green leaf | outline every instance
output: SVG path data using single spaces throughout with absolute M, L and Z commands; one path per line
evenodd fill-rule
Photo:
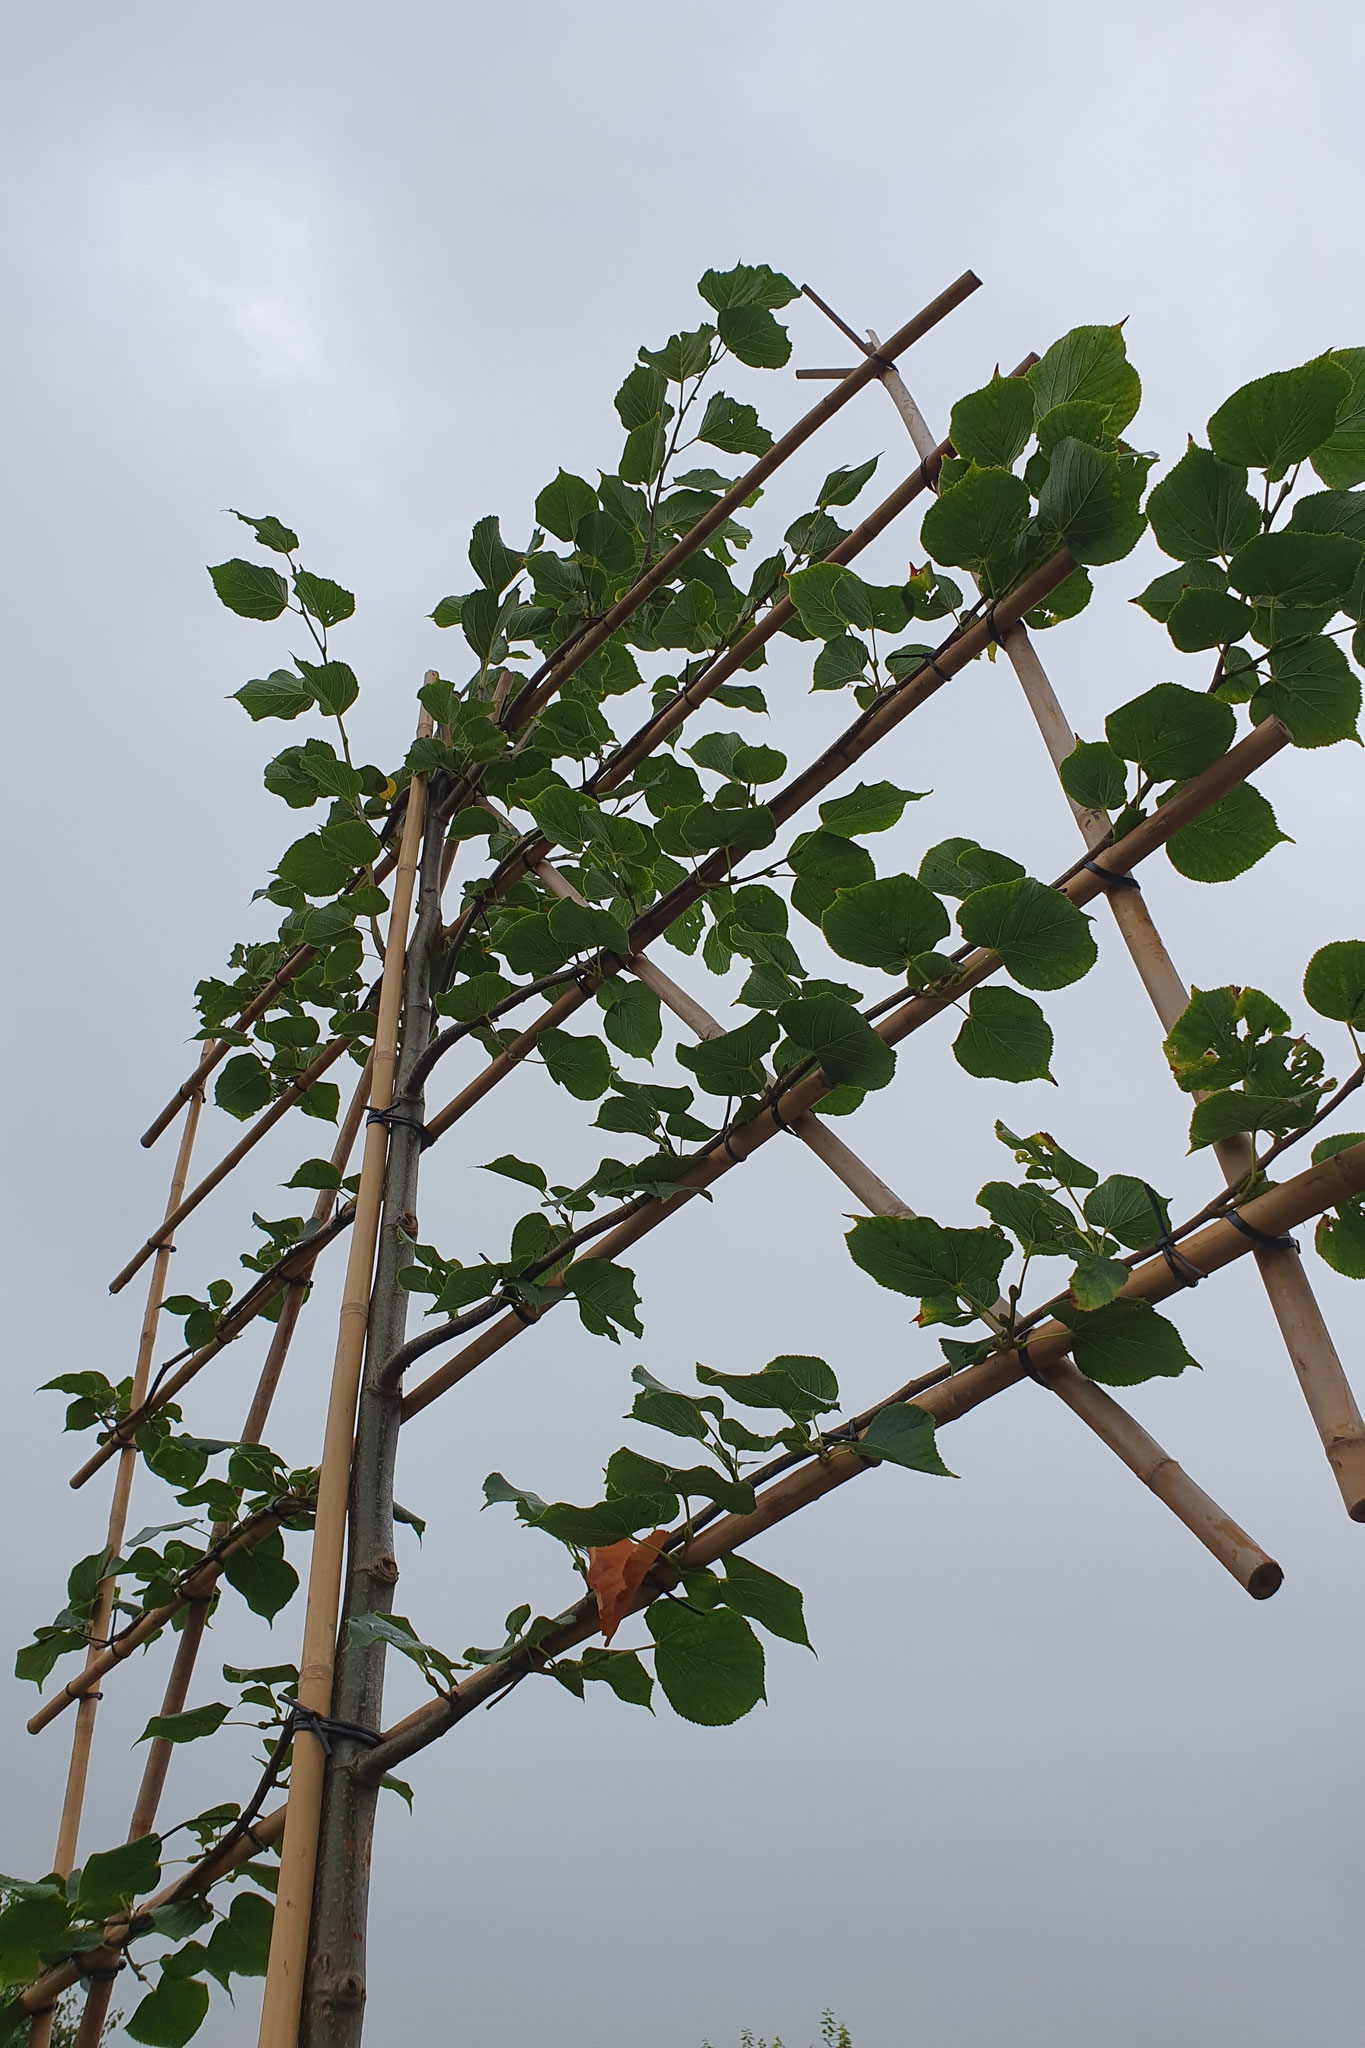
M 1010 1251 L 1008 1239 L 997 1229 L 946 1229 L 928 1217 L 877 1217 L 858 1220 L 845 1238 L 855 1263 L 882 1287 L 917 1298 L 958 1295 L 980 1305 L 991 1302 L 997 1293 L 999 1274 Z
M 1098 565 L 1118 560 L 1130 553 L 1142 533 L 1144 521 L 1138 507 L 1144 474 L 1139 466 L 1122 462 L 1112 450 L 1101 450 L 1070 436 L 1060 441 L 1051 456 L 1048 474 L 1039 494 L 1038 517 L 1043 531 L 1058 538 L 1077 563 Z
M 268 621 L 278 618 L 288 603 L 288 587 L 283 577 L 271 568 L 236 558 L 207 569 L 219 599 L 230 610 L 242 617 Z
M 765 307 L 754 305 L 726 307 L 719 312 L 717 324 L 721 341 L 742 363 L 759 368 L 781 368 L 791 356 L 791 343 L 787 332 Z
M 563 898 L 549 913 L 549 931 L 567 954 L 603 951 L 613 951 L 624 956 L 629 950 L 629 933 L 621 920 L 602 908 Z
M 1198 652 L 1238 640 L 1250 629 L 1253 619 L 1252 609 L 1227 592 L 1209 589 L 1189 589 L 1170 608 L 1167 622 L 1170 639 L 1179 652 Z
M 352 706 L 359 694 L 358 681 L 351 666 L 343 661 L 333 660 L 318 664 L 296 658 L 297 664 L 305 675 L 321 709 L 329 716 L 341 716 Z
M 625 1703 L 651 1708 L 653 1680 L 636 1653 L 591 1647 L 585 1650 L 579 1664 L 581 1675 L 585 1681 L 603 1681 Z
M 614 1342 L 619 1342 L 615 1326 L 625 1329 L 637 1337 L 644 1336 L 638 1315 L 639 1297 L 635 1289 L 635 1276 L 631 1270 L 606 1259 L 587 1258 L 571 1266 L 563 1277 L 563 1286 L 577 1301 L 581 1321 L 590 1332 L 608 1337 Z
M 1078 400 L 1096 403 L 1104 407 L 1108 432 L 1117 436 L 1132 419 L 1140 404 L 1141 386 L 1137 373 L 1128 362 L 1122 332 L 1118 326 L 1080 326 L 1059 339 L 1026 374 L 1039 420 L 1056 406 Z
M 739 264 L 728 272 L 706 271 L 698 284 L 699 295 L 718 312 L 737 307 L 752 305 L 778 309 L 801 295 L 788 277 L 764 264 L 754 266 Z
M 125 2027 L 130 2039 L 149 2048 L 184 2048 L 198 2030 L 208 2012 L 210 1997 L 207 1986 L 196 1978 L 163 1975 L 155 1990 L 142 2000 Z
M 873 1091 L 887 1085 L 895 1072 L 896 1055 L 852 1005 L 832 996 L 807 996 L 782 1003 L 776 1012 L 779 1023 L 795 1045 L 818 1058 L 822 1074 L 832 1085 L 849 1084 Z
M 1166 850 L 1172 865 L 1187 878 L 1206 883 L 1228 881 L 1248 870 L 1280 843 L 1291 843 L 1279 827 L 1271 803 L 1249 783 L 1235 785 L 1226 796 L 1169 839 Z
M 288 555 L 297 550 L 300 544 L 298 536 L 274 516 L 255 517 L 243 514 L 233 508 L 233 514 L 238 520 L 252 528 L 258 544 L 272 551 Z
M 916 955 L 932 950 L 950 931 L 950 917 L 936 894 L 915 878 L 901 875 L 866 881 L 837 894 L 820 920 L 825 939 L 841 958 L 901 975 Z
M 724 1605 L 699 1612 L 668 1599 L 653 1602 L 645 1616 L 655 1643 L 655 1675 L 674 1712 L 692 1722 L 707 1726 L 726 1726 L 745 1716 L 765 1695 L 763 1648 L 743 1615 Z
M 977 1200 L 995 1222 L 1013 1234 L 1026 1255 L 1047 1257 L 1074 1253 L 1081 1241 L 1076 1221 L 1068 1209 L 1036 1187 L 996 1181 L 988 1183 L 979 1191 Z
M 1307 1090 L 1293 1094 L 1263 1091 L 1251 1086 L 1220 1091 L 1198 1104 L 1192 1114 L 1189 1135 L 1191 1152 L 1237 1135 L 1261 1131 L 1279 1135 L 1308 1123 L 1317 1106 L 1318 1094 Z
M 1365 1206 L 1358 1200 L 1339 1205 L 1334 1214 L 1321 1217 L 1315 1227 L 1314 1248 L 1327 1265 L 1344 1277 L 1351 1279 L 1365 1279 Z
M 1109 743 L 1079 741 L 1073 750 L 1059 765 L 1058 772 L 1063 788 L 1072 801 L 1084 807 L 1109 811 L 1122 805 L 1127 790 L 1127 769 L 1122 756 Z
M 1167 1225 L 1168 1219 L 1156 1209 L 1144 1183 L 1132 1176 L 1117 1174 L 1107 1178 L 1084 1197 L 1083 1212 L 1087 1221 L 1129 1249 L 1144 1250 Z M 1164 1201 L 1158 1198 L 1164 1213 Z
M 1105 728 L 1109 742 L 1120 755 L 1139 764 L 1154 781 L 1185 780 L 1203 771 L 1229 749 L 1237 726 L 1232 708 L 1215 699 L 1172 682 L 1159 684 L 1108 715 Z
M 1337 642 L 1321 637 L 1274 648 L 1270 656 L 1270 677 L 1251 699 L 1251 717 L 1255 724 L 1274 714 L 1287 727 L 1296 746 L 1311 749 L 1355 737 L 1361 702 L 1361 684 Z
M 848 683 L 861 679 L 870 661 L 870 651 L 866 643 L 855 636 L 845 634 L 826 641 L 814 663 L 812 671 L 812 691 L 843 689 Z
M 702 1365 L 696 1366 L 697 1379 L 704 1384 L 717 1386 L 745 1407 L 779 1410 L 797 1420 L 807 1420 L 838 1405 L 839 1393 L 838 1380 L 824 1359 L 808 1356 L 784 1355 L 769 1361 L 759 1373 L 743 1375 L 722 1372 Z
M 1353 1028 L 1365 1028 L 1365 941 L 1349 940 L 1328 943 L 1316 951 L 1310 960 L 1303 981 L 1304 998 L 1319 1015 L 1345 1023 Z
M 1015 1082 L 1052 1078 L 1049 1070 L 1054 1036 L 1039 1005 L 1011 989 L 979 987 L 972 992 L 968 1016 L 954 1042 L 953 1051 L 958 1062 L 969 1074 Z
M 1011 976 L 1025 987 L 1043 990 L 1061 988 L 1085 976 L 1098 955 L 1088 918 L 1064 896 L 1029 877 L 981 888 L 963 901 L 957 921 L 967 942 L 997 953 Z
M 313 707 L 314 697 L 311 688 L 290 670 L 274 670 L 268 677 L 250 680 L 233 694 L 254 722 L 267 718 L 291 720 Z
M 164 1739 L 176 1744 L 198 1739 L 215 1733 L 231 1710 L 230 1706 L 220 1703 L 208 1703 L 194 1709 L 172 1715 L 160 1715 L 152 1717 L 138 1740 Z
M 716 336 L 716 328 L 704 323 L 699 329 L 672 335 L 662 350 L 652 351 L 642 348 L 639 352 L 643 361 L 662 374 L 667 381 L 682 384 L 702 375 L 708 365 L 712 343 Z M 726 480 L 722 478 L 716 488 L 724 488 Z
M 611 1081 L 611 1059 L 606 1047 L 598 1038 L 577 1036 L 554 1026 L 540 1033 L 536 1043 L 552 1079 L 577 1099 L 585 1101 L 593 1100 L 605 1093 Z
M 1088 1251 L 1081 1251 L 1077 1257 L 1070 1285 L 1070 1293 L 1077 1306 L 1084 1311 L 1094 1311 L 1103 1307 L 1118 1295 L 1130 1276 L 1129 1270 L 1122 1262 Z
M 218 1922 L 208 1943 L 205 1968 L 227 1989 L 230 1976 L 261 1977 L 266 1975 L 273 1920 L 273 1905 L 258 1893 L 242 1893 L 233 1900 L 226 1919 Z
M 489 1171 L 530 1186 L 543 1194 L 547 1190 L 548 1182 L 544 1169 L 532 1162 L 524 1161 L 509 1153 L 484 1164 L 480 1170 Z
M 1346 371 L 1351 380 L 1347 394 L 1338 403 L 1334 431 L 1313 453 L 1313 466 L 1325 484 L 1346 490 L 1365 482 L 1365 350 L 1349 348 L 1331 351 L 1331 359 Z
M 879 1410 L 857 1443 L 858 1452 L 865 1456 L 875 1455 L 878 1462 L 890 1462 L 907 1469 L 937 1476 L 955 1477 L 937 1452 L 934 1419 L 913 1403 L 898 1403 Z
M 1166 624 L 1177 601 L 1189 590 L 1225 591 L 1227 584 L 1226 572 L 1220 565 L 1207 561 L 1190 561 L 1157 577 L 1132 601 L 1160 624 Z
M 929 793 L 904 790 L 889 782 L 884 781 L 874 785 L 862 784 L 844 796 L 828 800 L 820 805 L 821 824 L 827 830 L 852 838 L 861 833 L 887 830 L 897 824 L 907 803 L 920 800 Z
M 837 506 L 845 506 L 854 502 L 875 472 L 880 458 L 875 457 L 852 468 L 844 467 L 837 468 L 826 477 L 817 498 L 817 508 L 822 509 Z
M 677 1059 L 696 1074 L 703 1092 L 719 1096 L 738 1096 L 758 1091 L 766 1084 L 762 1061 L 778 1037 L 778 1025 L 770 1015 L 760 1012 L 741 1027 L 694 1046 L 678 1045 Z
M 1260 511 L 1247 489 L 1246 465 L 1222 463 L 1210 450 L 1193 445 L 1149 495 L 1145 511 L 1160 549 L 1193 569 L 1203 566 L 1196 558 L 1231 555 L 1260 531 Z
M 1244 385 L 1217 410 L 1207 424 L 1212 451 L 1226 462 L 1265 470 L 1272 481 L 1282 477 L 1289 467 L 1310 455 L 1333 435 L 1338 407 L 1351 390 L 1351 374 L 1340 365 L 1324 356 L 1293 370 L 1273 373 Z
M 750 453 L 761 456 L 772 444 L 772 436 L 760 423 L 755 408 L 738 402 L 724 393 L 716 392 L 708 401 L 698 432 L 699 440 L 728 453 Z
M 501 538 L 499 518 L 489 515 L 477 521 L 473 529 L 468 552 L 469 560 L 481 585 L 499 596 L 524 566 L 525 556 L 507 547 Z
M 223 1567 L 223 1576 L 241 1595 L 250 1609 L 270 1621 L 292 1598 L 298 1586 L 298 1575 L 284 1557 L 282 1536 L 276 1530 L 250 1548 L 229 1552 Z
M 1159 1376 L 1174 1377 L 1197 1363 L 1188 1353 L 1176 1327 L 1145 1301 L 1115 1300 L 1091 1313 L 1078 1315 L 1074 1321 L 1071 1349 L 1074 1363 L 1087 1377 L 1105 1386 L 1133 1386 Z
M 1031 511 L 1028 487 L 1007 468 L 972 468 L 961 481 L 943 492 L 925 515 L 921 529 L 921 542 L 934 561 L 978 570 L 1007 547 L 1023 531 Z
M 89 1856 L 81 1871 L 75 1901 L 78 1911 L 87 1918 L 104 1920 L 125 1907 L 138 1897 L 154 1891 L 160 1880 L 160 1837 L 149 1833 L 114 1849 Z
M 309 1159 L 300 1165 L 285 1186 L 292 1189 L 338 1190 L 342 1185 L 341 1170 L 330 1161 L 321 1159 Z
M 240 1053 L 227 1061 L 215 1086 L 214 1097 L 216 1104 L 241 1121 L 249 1119 L 271 1099 L 271 1084 L 269 1072 L 252 1053 Z
M 1024 868 L 1009 856 L 983 848 L 976 841 L 963 837 L 952 837 L 929 849 L 923 857 L 918 872 L 918 880 L 937 894 L 962 898 L 988 885 L 1024 876 Z
M 341 622 L 353 615 L 355 607 L 355 596 L 330 579 L 317 576 L 305 570 L 298 570 L 294 576 L 294 590 L 305 611 L 315 618 L 326 628 Z
M 1350 489 L 1330 489 L 1299 498 L 1294 505 L 1289 530 L 1343 535 L 1365 543 L 1365 491 Z
M 446 629 L 460 623 L 465 599 L 463 595 L 449 595 L 438 602 L 433 611 L 429 616 L 438 628 Z
M 631 1056 L 649 1059 L 660 1042 L 662 1031 L 660 998 L 639 981 L 615 978 L 603 983 L 597 991 L 598 1002 L 605 1011 L 604 1028 L 607 1038 L 621 1050 Z
M 756 1622 L 776 1636 L 809 1648 L 810 1644 L 803 1612 L 803 1598 L 799 1589 L 741 1556 L 732 1553 L 723 1560 L 725 1577 L 720 1597 L 722 1604 Z
M 951 411 L 949 437 L 957 454 L 982 467 L 1011 469 L 1028 444 L 1034 420 L 1034 394 L 1026 378 L 1004 378 L 997 371 L 987 386 L 958 400 Z
M 561 468 L 552 482 L 541 491 L 535 502 L 535 516 L 537 523 L 562 541 L 571 542 L 582 519 L 597 509 L 597 494 L 585 480 Z
M 1048 629 L 1077 615 L 1086 608 L 1093 594 L 1093 584 L 1087 568 L 1081 567 L 1074 570 L 1024 615 L 1024 624 L 1038 630 Z
M 1346 598 L 1362 562 L 1361 543 L 1338 534 L 1287 530 L 1259 535 L 1242 546 L 1228 566 L 1229 582 L 1234 588 L 1259 599 L 1273 599 L 1290 606 L 1338 605 Z

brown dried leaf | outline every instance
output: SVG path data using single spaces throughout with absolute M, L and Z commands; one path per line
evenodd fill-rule
M 588 1550 L 587 1585 L 596 1597 L 599 1619 L 605 1644 L 609 1644 L 620 1623 L 629 1611 L 644 1580 L 655 1564 L 669 1533 L 666 1529 L 658 1529 L 638 1541 L 628 1538 L 609 1546 Z

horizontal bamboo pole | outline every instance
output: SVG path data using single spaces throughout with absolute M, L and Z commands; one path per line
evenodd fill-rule
M 347 1037 L 338 1037 L 329 1042 L 305 1071 L 278 1096 L 250 1126 L 240 1141 L 219 1162 L 179 1206 L 109 1284 L 109 1293 L 117 1294 L 163 1243 L 167 1242 L 179 1224 L 207 1198 L 300 1098 L 354 1042 Z
M 561 685 L 713 534 L 717 531 L 782 464 L 877 375 L 876 365 L 869 361 L 855 366 L 846 379 L 781 436 L 659 560 L 649 567 L 598 621 L 563 650 L 556 652 L 531 676 L 506 711 L 504 723 L 516 730 L 537 714 Z M 884 360 L 895 360 L 979 288 L 980 280 L 969 270 L 889 338 L 881 354 Z
M 1278 721 L 1270 718 L 1109 849 L 1056 885 L 1079 908 L 1103 893 L 1110 879 L 1124 874 L 1163 846 L 1172 834 L 1215 803 L 1290 742 L 1288 732 Z M 668 1203 L 649 1199 L 587 1251 L 584 1257 L 614 1258 L 682 1206 L 690 1194 L 709 1186 L 778 1134 L 776 1119 L 762 1115 L 729 1132 L 725 1148 L 704 1153 L 679 1177 Z M 875 1026 L 885 1043 L 895 1045 L 1000 969 L 999 956 L 980 948 L 962 960 L 957 980 L 942 995 L 910 995 Z M 515 1338 L 528 1324 L 513 1313 L 481 1329 L 476 1338 L 404 1397 L 402 1411 L 405 1422 Z M 781 1099 L 782 1117 L 789 1123 L 816 1106 L 829 1085 L 817 1070 L 796 1082 Z

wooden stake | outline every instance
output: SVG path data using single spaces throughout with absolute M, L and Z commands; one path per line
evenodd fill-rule
M 324 1716 L 329 1711 L 345 1536 L 351 1449 L 387 1154 L 388 1125 L 379 1119 L 367 1123 L 355 1222 L 352 1231 L 321 1464 L 297 1697 L 302 1708 Z M 292 1755 L 286 1829 L 259 2035 L 260 2048 L 294 2048 L 302 1989 L 325 1761 L 320 1742 L 296 1740 Z M 373 1059 L 370 1115 L 380 1117 L 391 1105 L 407 932 L 425 813 L 426 778 L 417 777 L 411 785 L 390 914 Z M 424 712 L 418 737 L 430 732 L 432 722 Z

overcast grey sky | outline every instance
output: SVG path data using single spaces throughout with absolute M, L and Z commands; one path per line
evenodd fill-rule
M 886 333 L 969 264 L 986 286 L 903 365 L 934 424 L 957 394 L 1078 322 L 1121 319 L 1147 391 L 1136 438 L 1170 457 L 1241 380 L 1365 338 L 1359 267 L 1361 15 L 1343 4 L 811 4 L 587 5 L 183 6 L 6 10 L 0 139 L 7 190 L 5 629 L 11 846 L 9 1440 L 0 1617 L 11 1645 L 58 1606 L 67 1561 L 101 1540 L 104 1489 L 65 1490 L 77 1456 L 39 1382 L 82 1363 L 130 1369 L 143 1283 L 110 1303 L 104 1282 L 159 1215 L 171 1156 L 136 1137 L 186 1068 L 193 982 L 219 967 L 291 827 L 259 777 L 277 741 L 223 699 L 289 643 L 218 608 L 202 568 L 241 547 L 224 505 L 278 513 L 302 533 L 307 562 L 359 594 L 344 650 L 361 675 L 360 746 L 387 762 L 404 749 L 422 669 L 453 654 L 423 615 L 465 580 L 470 523 L 494 509 L 515 538 L 556 466 L 590 472 L 617 448 L 611 398 L 638 345 L 696 320 L 702 268 L 766 260 Z M 1346 2042 L 1359 2034 L 1360 1596 L 1365 1531 L 1347 1523 L 1249 1262 L 1174 1311 L 1205 1372 L 1135 1391 L 1128 1404 L 1286 1567 L 1280 1596 L 1257 1607 L 1055 1400 L 1026 1384 L 944 1438 L 956 1483 L 882 1472 L 775 1533 L 758 1559 L 802 1583 L 819 1660 L 779 1644 L 769 1656 L 769 1704 L 728 1732 L 528 1686 L 413 1763 L 417 1814 L 383 1813 L 371 1959 L 371 2037 L 521 2048 L 728 2048 L 744 2024 L 803 2047 L 830 2003 L 865 2048 L 1193 2048 Z M 476 1507 L 492 1466 L 552 1497 L 589 1498 L 640 1357 L 675 1384 L 697 1359 L 750 1370 L 783 1349 L 823 1353 L 858 1403 L 936 1353 L 851 1266 L 838 1239 L 849 1197 L 797 1146 L 777 1148 L 638 1252 L 648 1340 L 614 1350 L 556 1319 L 433 1411 L 403 1448 L 399 1495 L 431 1519 L 423 1554 L 407 1542 L 399 1607 L 448 1647 L 489 1640 L 510 1604 L 571 1592 L 553 1546 Z M 990 1120 L 1049 1126 L 1103 1169 L 1143 1172 L 1186 1207 L 1210 1192 L 1136 979 L 1100 910 L 1101 967 L 1049 1005 L 1063 1090 L 968 1083 L 932 1033 L 846 1135 L 911 1203 L 958 1222 L 1002 1163 Z M 1148 896 L 1187 979 L 1252 981 L 1293 1004 L 1312 947 L 1358 931 L 1359 753 L 1281 756 L 1261 778 L 1293 840 L 1243 882 L 1204 891 L 1155 863 Z M 933 839 L 966 831 L 1051 874 L 1073 857 L 1072 828 L 1007 671 L 983 667 L 901 730 L 877 771 L 933 793 L 886 843 L 910 865 Z M 529 1073 L 430 1160 L 423 1232 L 466 1253 L 521 1205 L 468 1167 L 550 1123 L 563 1170 L 598 1156 L 579 1109 Z M 1061 696 L 1083 732 L 1126 695 L 1182 670 L 1163 634 L 1124 602 L 1151 574 L 1147 553 L 1102 574 L 1092 610 L 1044 645 Z M 6 1870 L 39 1871 L 50 1857 L 70 1723 L 29 1739 L 32 1692 L 5 1681 Z M 83 1849 L 121 1836 L 165 1649 L 108 1686 Z M 178 1286 L 227 1268 L 251 1206 L 279 1214 L 290 1150 L 273 1146 L 179 1239 Z M 902 427 L 874 385 L 774 496 L 775 515 L 835 461 L 886 449 L 883 476 L 910 467 Z M 321 1288 L 271 1432 L 291 1458 L 315 1456 L 332 1298 Z M 248 1782 L 246 1739 L 176 1760 L 166 1818 Z M 245 1342 L 195 1401 L 198 1427 L 234 1431 L 258 1354 Z M 787 642 L 793 753 L 833 727 Z M 1313 1262 L 1345 1358 L 1358 1367 L 1360 1299 Z M 793 309 L 796 361 L 839 361 L 845 349 L 810 308 Z M 262 1642 L 225 1615 L 194 1696 L 214 1698 L 218 1663 Z M 204 2028 L 209 2048 L 255 2041 L 250 1990 Z M 766 377 L 760 402 L 776 424 L 804 408 L 801 386 Z M 217 1157 L 231 1127 L 212 1111 L 199 1156 Z M 888 573 L 913 545 L 912 526 L 883 544 Z

